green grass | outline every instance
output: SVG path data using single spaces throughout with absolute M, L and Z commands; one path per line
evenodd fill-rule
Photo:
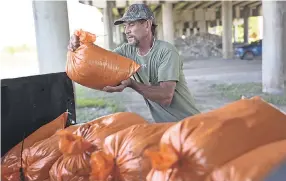
M 96 90 L 85 87 L 78 84 L 75 84 L 75 97 L 77 118 L 77 122 L 83 123 L 97 118 L 108 114 L 125 111 L 125 107 L 120 104 L 120 99 L 122 96 L 121 97 L 115 94 L 111 94 Z
M 255 96 L 259 96 L 268 102 L 277 105 L 286 105 L 286 92 L 282 95 L 273 95 L 265 93 L 262 92 L 262 84 L 260 83 L 246 83 L 242 84 L 215 84 L 210 87 L 219 92 L 220 92 L 221 96 L 225 97 L 231 100 L 237 100 L 241 98 L 241 96 L 251 97 Z
M 124 109 L 120 107 L 115 103 L 112 102 L 108 100 L 105 100 L 101 98 L 83 98 L 77 97 L 76 100 L 76 108 L 100 108 L 102 109 L 109 108 L 113 111 L 111 112 L 119 112 L 124 110 Z

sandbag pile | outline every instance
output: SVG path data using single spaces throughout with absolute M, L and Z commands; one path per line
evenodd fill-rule
M 22 165 L 26 181 L 109 181 L 113 180 L 120 181 L 188 181 L 192 180 L 201 181 L 260 181 L 269 174 L 272 170 L 286 159 L 286 115 L 258 97 L 248 99 L 242 99 L 215 110 L 189 117 L 178 122 L 164 123 L 149 123 L 137 114 L 128 112 L 121 112 L 104 116 L 80 125 L 64 128 L 59 124 L 47 134 L 41 136 L 41 140 L 36 140 L 25 147 L 22 157 Z M 14 148 L 2 159 L 2 167 L 1 177 L 3 181 L 19 180 L 20 175 L 19 170 L 21 164 L 19 155 L 13 156 Z M 53 121 L 49 124 L 57 125 Z M 37 130 L 33 135 L 40 132 Z
M 222 39 L 220 36 L 208 33 L 199 33 L 189 36 L 188 36 L 184 39 L 180 38 L 182 37 L 176 39 L 175 41 L 175 45 L 177 48 L 181 56 L 191 58 L 202 58 L 217 57 L 221 57 L 222 55 L 222 51 L 220 47 L 219 49 L 219 45 L 222 43 Z
M 75 35 L 79 37 L 80 45 L 75 51 L 68 51 L 67 56 L 66 68 L 66 72 L 69 78 L 74 81 L 84 86 L 98 90 L 102 90 L 105 86 L 115 86 L 119 85 L 122 81 L 127 79 L 131 77 L 141 67 L 136 62 L 120 55 L 107 50 L 98 46 L 94 44 L 96 37 L 95 35 L 80 29 L 80 30 L 75 31 Z
M 243 167 L 238 167 L 241 160 L 246 161 L 245 157 L 251 157 L 245 154 L 254 154 L 248 153 L 262 146 L 285 140 L 276 147 L 285 148 L 286 132 L 286 115 L 281 112 L 257 97 L 253 98 L 240 100 L 210 112 L 201 114 L 191 117 L 185 119 L 173 126 L 165 132 L 160 143 L 160 151 L 156 152 L 146 150 L 146 153 L 152 161 L 153 167 L 147 177 L 147 181 L 173 181 L 177 180 L 184 181 L 190 180 L 203 181 L 216 169 L 220 167 L 225 170 L 218 170 L 213 174 L 226 171 L 225 176 L 232 173 L 233 169 L 226 169 L 237 165 L 237 175 L 243 174 Z M 272 157 L 268 157 L 268 161 L 260 164 L 270 164 L 274 165 L 279 163 L 286 158 L 285 151 L 276 152 L 275 146 L 267 149 L 268 153 L 276 155 Z M 212 181 L 232 181 L 232 179 L 224 178 L 223 176 L 218 179 L 212 179 L 217 177 L 211 176 Z M 258 178 L 262 172 L 257 171 L 254 175 L 248 175 L 243 178 L 253 177 Z M 256 153 L 263 153 L 264 150 L 257 150 Z M 230 164 L 222 168 L 222 166 L 228 163 Z M 257 157 L 256 160 L 253 164 L 258 163 Z
M 144 149 L 158 150 L 158 144 L 164 132 L 175 123 L 159 123 L 157 124 L 147 124 L 135 125 L 128 128 L 120 131 L 106 138 L 104 142 L 104 146 L 102 150 L 97 152 L 94 152 L 91 157 L 91 166 L 92 170 L 90 180 L 95 181 L 111 180 L 124 181 L 136 181 L 145 180 L 148 173 L 151 169 L 151 163 L 149 159 L 144 156 Z

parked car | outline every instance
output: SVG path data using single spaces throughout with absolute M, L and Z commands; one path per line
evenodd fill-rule
M 256 57 L 262 56 L 262 40 L 258 40 L 258 41 L 253 42 L 249 44 L 238 47 L 235 48 L 235 56 L 243 60 L 252 60 Z

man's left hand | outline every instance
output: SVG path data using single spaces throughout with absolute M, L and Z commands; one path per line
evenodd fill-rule
M 110 93 L 113 92 L 122 92 L 125 88 L 130 86 L 132 82 L 131 78 L 128 79 L 123 81 L 122 81 L 120 85 L 118 86 L 113 87 L 111 86 L 107 86 L 103 88 L 103 91 L 110 92 Z

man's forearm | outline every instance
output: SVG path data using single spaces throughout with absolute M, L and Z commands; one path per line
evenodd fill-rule
M 154 86 L 142 84 L 134 80 L 132 80 L 130 87 L 136 91 L 144 97 L 154 102 L 156 102 L 162 105 L 167 106 L 169 105 L 172 99 L 173 95 L 168 88 L 169 87 Z

